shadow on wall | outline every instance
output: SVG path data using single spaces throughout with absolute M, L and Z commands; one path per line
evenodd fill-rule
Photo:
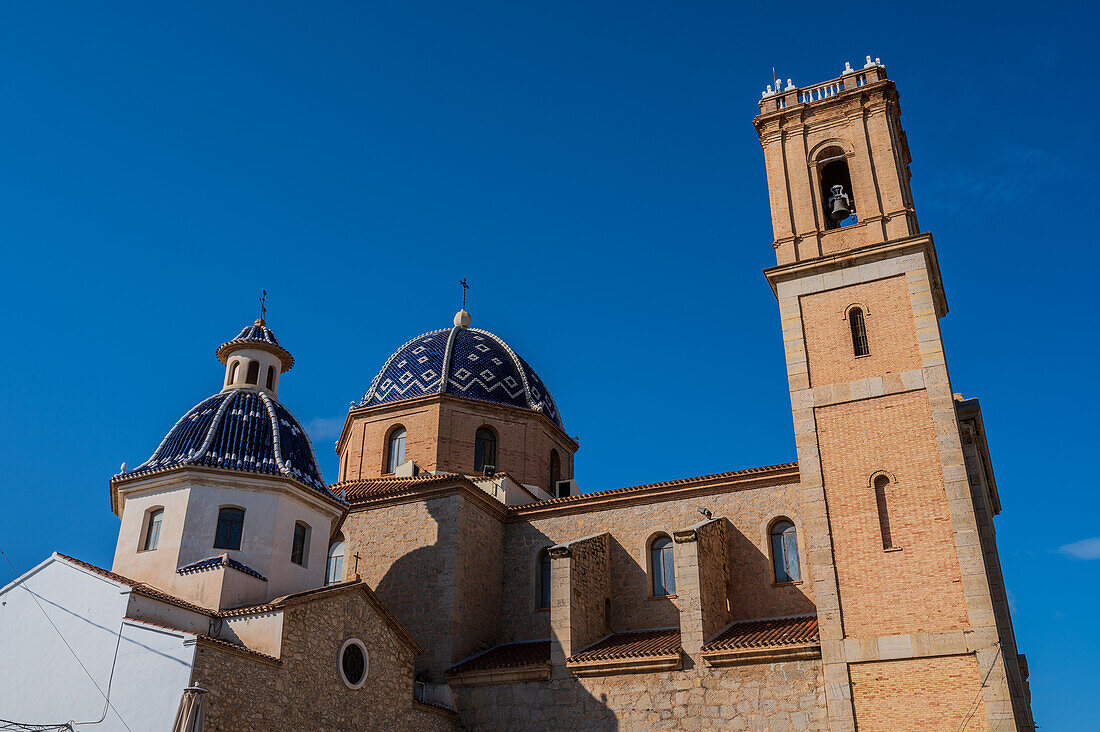
M 457 523 L 457 498 L 452 496 L 428 501 L 424 504 L 436 524 L 435 543 L 415 549 L 397 559 L 390 567 L 374 589 L 377 596 L 412 636 L 424 651 L 414 661 L 417 678 L 441 682 L 450 658 L 454 589 L 454 540 Z M 388 536 L 379 536 L 372 541 L 388 541 Z M 370 561 L 369 554 L 358 561 Z
M 640 564 L 635 556 L 612 535 L 610 541 L 611 585 L 611 630 L 617 632 L 664 627 L 678 627 L 680 623 L 679 607 L 668 597 L 653 595 L 647 560 Z
M 812 579 L 809 575 L 807 563 L 801 559 L 805 556 L 803 545 L 804 536 L 798 535 L 801 573 L 802 582 L 795 584 L 776 584 L 771 555 L 762 552 L 748 537 L 731 524 L 729 535 L 730 540 L 729 557 L 732 584 L 731 589 L 732 619 L 737 620 L 816 613 L 816 605 L 802 588 L 811 586 Z

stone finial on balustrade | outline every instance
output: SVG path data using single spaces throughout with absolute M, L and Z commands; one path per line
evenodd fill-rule
M 853 72 L 850 62 L 846 61 L 845 64 L 844 74 L 848 74 Z
M 872 61 L 871 57 L 868 55 L 864 58 L 866 58 L 866 62 L 863 68 L 865 69 L 874 67 L 878 66 L 882 66 L 881 59 L 877 57 Z
M 793 84 L 792 79 L 788 78 L 787 80 L 787 84 L 784 90 L 784 91 L 788 91 L 795 90 L 797 87 Z

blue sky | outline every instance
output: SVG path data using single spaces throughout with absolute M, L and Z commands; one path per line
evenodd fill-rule
M 1096 116 L 1095 9 L 1060 3 L 897 4 L 849 9 L 832 3 L 370 3 L 7 4 L 0 9 L 0 136 L 5 142 L 0 160 L 0 308 L 0 438 L 5 480 L 0 545 L 22 571 L 57 549 L 109 566 L 118 522 L 109 509 L 107 481 L 121 463 L 145 460 L 181 413 L 221 386 L 214 349 L 256 316 L 258 292 L 269 290 L 269 322 L 298 361 L 282 381 L 280 397 L 311 430 L 325 476 L 336 479 L 333 442 L 350 401 L 360 397 L 388 354 L 415 334 L 449 325 L 467 277 L 474 325 L 499 333 L 539 371 L 580 443 L 576 479 L 591 491 L 795 459 L 777 306 L 760 270 L 774 263 L 763 164 L 751 119 L 772 67 L 801 85 L 830 78 L 868 54 L 882 58 L 901 93 L 920 225 L 935 234 L 951 312 L 942 323 L 955 390 L 981 399 L 1004 510 L 996 524 L 1019 644 L 1030 660 L 1036 720 L 1047 729 L 1083 729 L 1094 710 L 1100 529 L 1090 519 L 1100 507 L 1087 467 L 1096 450 L 1098 397 L 1087 376 L 1096 363 Z

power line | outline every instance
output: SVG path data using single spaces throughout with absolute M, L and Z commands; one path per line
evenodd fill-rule
M 19 583 L 24 590 L 28 592 L 44 616 L 93 684 L 96 689 L 105 700 L 106 705 L 100 719 L 93 722 L 83 722 L 78 724 L 98 724 L 106 718 L 107 709 L 114 711 L 119 720 L 128 731 L 133 732 L 121 715 L 111 702 L 109 696 L 120 643 L 123 626 L 121 623 L 116 642 L 115 652 L 108 683 L 108 693 L 104 693 L 93 676 L 88 670 L 74 650 L 54 623 L 39 601 L 37 596 L 25 584 Z M 74 721 L 63 724 L 39 726 L 31 725 L 25 727 L 29 730 L 73 729 Z M 0 546 L 0 553 L 1 554 L 18 579 L 20 573 Z

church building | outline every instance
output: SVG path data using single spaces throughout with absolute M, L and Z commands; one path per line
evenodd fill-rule
M 871 60 L 821 85 L 767 87 L 754 122 L 764 154 L 777 264 L 763 272 L 777 300 L 787 365 L 797 461 L 589 493 L 574 468 L 578 445 L 549 389 L 523 356 L 461 309 L 451 325 L 412 338 L 390 356 L 350 410 L 338 441 L 339 475 L 322 478 L 307 432 L 277 397 L 294 359 L 261 317 L 216 350 L 225 373 L 220 390 L 180 417 L 147 461 L 110 478 L 110 504 L 121 523 L 110 570 L 57 553 L 0 591 L 0 717 L 36 729 L 313 730 L 760 729 L 773 730 L 1032 730 L 1027 664 L 1015 641 L 993 526 L 1001 507 L 978 401 L 953 391 L 939 324 L 948 306 L 932 235 L 918 225 L 897 91 L 881 63 Z

